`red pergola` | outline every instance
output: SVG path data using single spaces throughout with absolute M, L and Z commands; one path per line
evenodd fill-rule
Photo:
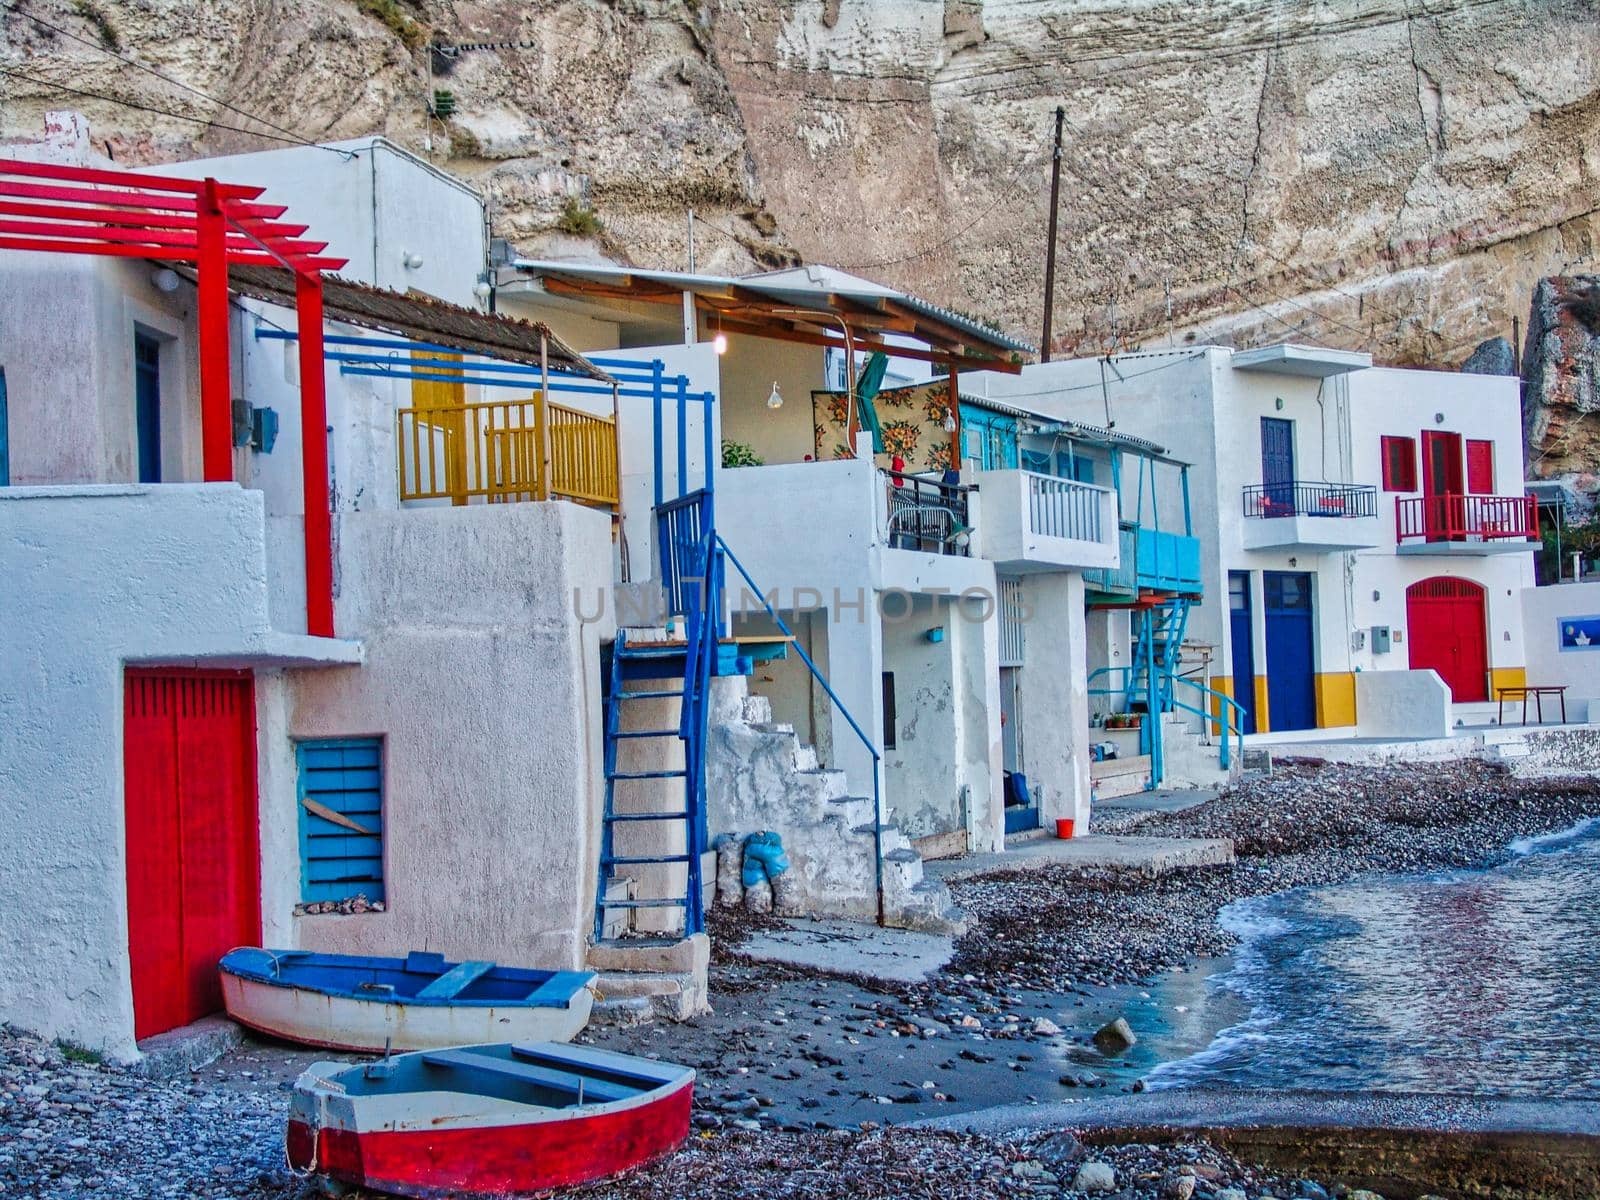
M 294 273 L 299 349 L 308 634 L 333 637 L 332 574 L 324 377 L 322 271 L 342 268 L 346 260 L 322 255 L 327 243 L 302 239 L 308 226 L 282 222 L 285 206 L 257 202 L 263 188 L 146 174 L 0 159 L 0 248 L 194 263 L 196 268 L 204 478 L 208 481 L 233 480 L 229 335 L 229 264 L 285 268 Z

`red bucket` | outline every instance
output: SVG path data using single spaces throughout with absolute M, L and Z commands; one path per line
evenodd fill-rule
M 1074 819 L 1058 819 L 1056 822 L 1056 836 L 1061 839 L 1071 839 L 1074 835 Z

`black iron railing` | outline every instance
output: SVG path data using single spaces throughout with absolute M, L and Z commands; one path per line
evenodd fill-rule
M 891 547 L 959 556 L 968 556 L 971 531 L 968 498 L 971 487 L 886 469 L 879 469 L 887 490 L 886 541 Z
M 1246 486 L 1243 490 L 1243 512 L 1246 517 L 1271 518 L 1295 516 L 1331 517 L 1376 517 L 1376 488 L 1370 485 L 1304 482 L 1296 481 Z

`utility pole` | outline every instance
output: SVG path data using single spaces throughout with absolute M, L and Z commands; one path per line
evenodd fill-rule
M 1051 182 L 1044 289 L 1043 335 L 1041 343 L 1040 362 L 1050 362 L 1054 287 L 1060 171 L 1063 143 L 1064 107 L 1059 105 L 1056 110 Z

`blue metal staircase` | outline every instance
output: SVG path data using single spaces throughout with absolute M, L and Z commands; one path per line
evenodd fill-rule
M 630 641 L 620 629 L 613 649 L 604 736 L 605 789 L 593 938 L 604 941 L 607 909 L 682 908 L 684 936 L 704 931 L 701 857 L 708 845 L 705 796 L 705 757 L 708 729 L 710 680 L 722 663 L 722 556 L 715 546 L 711 494 L 704 489 L 657 508 L 658 537 L 663 563 L 663 587 L 672 624 L 666 640 Z M 665 873 L 684 886 L 659 889 L 660 894 L 609 899 L 608 884 L 618 868 L 668 868 L 681 864 L 685 871 Z M 667 743 L 674 738 L 682 744 L 682 768 L 647 770 L 619 770 L 619 748 L 626 743 Z M 678 699 L 680 720 L 671 728 L 627 728 L 623 716 L 633 702 L 655 702 Z M 618 828 L 643 823 L 665 830 L 657 840 L 667 840 L 671 848 L 634 853 L 618 853 Z M 666 807 L 643 809 L 617 803 L 620 794 L 667 779 L 683 781 Z M 671 636 L 680 620 L 685 630 L 681 640 Z

